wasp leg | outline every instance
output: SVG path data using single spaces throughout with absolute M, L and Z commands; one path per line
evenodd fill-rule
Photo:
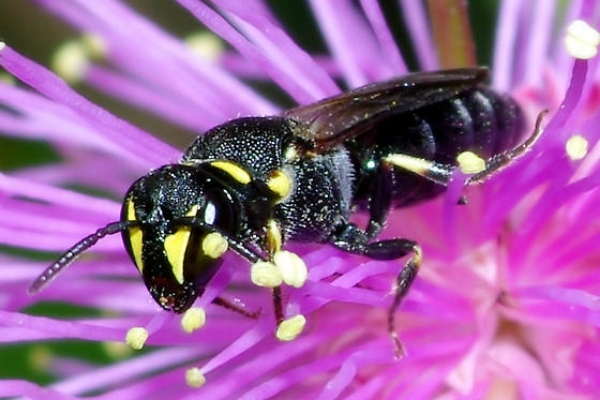
M 394 346 L 394 350 L 396 357 L 400 357 L 404 354 L 404 350 L 395 328 L 395 314 L 409 290 L 417 275 L 422 259 L 422 251 L 419 245 L 414 241 L 403 238 L 399 238 L 389 239 L 368 243 L 368 235 L 354 224 L 349 223 L 344 226 L 332 240 L 332 244 L 336 247 L 347 252 L 363 255 L 373 259 L 384 260 L 398 259 L 412 252 L 414 255 L 405 264 L 396 278 L 393 290 L 394 294 L 394 298 L 388 312 L 388 330 Z
M 221 297 L 217 297 L 211 302 L 214 304 L 224 308 L 235 312 L 252 319 L 256 319 L 261 315 L 261 310 L 251 311 L 246 310 L 238 301 L 232 301 L 225 299 Z
M 383 159 L 383 161 L 402 169 L 416 174 L 443 186 L 447 186 L 451 178 L 456 167 L 455 165 L 437 163 L 433 161 L 403 154 L 391 154 Z M 485 160 L 485 165 L 483 169 L 470 177 L 466 182 L 468 184 L 478 184 L 484 181 L 500 170 L 504 168 L 523 155 L 534 145 L 541 135 L 542 131 L 541 124 L 544 117 L 549 111 L 543 110 L 537 117 L 534 129 L 532 133 L 525 142 L 518 146 L 509 150 L 503 152 Z
M 411 250 L 415 254 L 404 266 L 396 278 L 393 291 L 394 291 L 394 298 L 388 312 L 388 331 L 394 346 L 395 357 L 399 358 L 406 354 L 396 331 L 395 322 L 395 314 L 409 290 L 417 275 L 422 259 L 422 252 L 420 246 L 414 242 L 412 242 L 414 245 Z M 407 245 L 412 241 L 407 241 Z
M 452 176 L 455 167 L 454 165 L 437 163 L 433 161 L 404 154 L 392 154 L 384 158 L 383 162 L 398 168 L 411 172 L 436 183 L 445 186 L 447 186 Z
M 379 171 L 375 176 L 375 180 L 371 191 L 372 195 L 369 200 L 369 209 L 370 219 L 365 234 L 369 240 L 378 236 L 381 232 L 386 222 L 389 211 L 391 207 L 392 199 L 392 194 L 391 189 L 393 186 L 393 164 L 382 162 L 379 167 Z
M 283 306 L 282 297 L 281 287 L 280 286 L 272 288 L 272 299 L 276 322 L 277 326 L 278 326 L 283 322 L 284 318 Z
M 542 134 L 541 122 L 548 112 L 548 110 L 544 110 L 538 114 L 533 132 L 524 143 L 514 148 L 494 156 L 487 160 L 485 169 L 472 176 L 467 180 L 467 184 L 478 184 L 484 181 L 499 170 L 507 166 L 512 162 L 520 157 L 528 151 L 532 147 Z

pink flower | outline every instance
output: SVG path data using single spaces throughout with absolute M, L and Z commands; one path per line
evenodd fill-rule
M 147 292 L 117 236 L 107 236 L 39 294 L 29 297 L 27 287 L 50 261 L 45 252 L 60 254 L 86 235 L 119 218 L 121 198 L 133 180 L 152 169 L 178 160 L 180 151 L 85 99 L 50 71 L 21 55 L 9 42 L 0 52 L 0 66 L 25 85 L 0 82 L 0 132 L 7 136 L 46 142 L 61 162 L 0 173 L 0 243 L 8 250 L 0 254 L 0 336 L 7 346 L 26 343 L 39 347 L 52 341 L 71 339 L 104 343 L 109 360 L 100 366 L 85 358 L 48 352 L 38 363 L 56 379 L 49 387 L 15 377 L 0 381 L 0 395 L 58 399 L 94 394 L 112 398 L 293 398 L 304 397 L 357 399 L 372 398 L 590 398 L 599 393 L 600 257 L 599 151 L 596 146 L 600 131 L 598 58 L 592 55 L 600 40 L 595 36 L 600 8 L 593 0 L 568 3 L 564 17 L 558 18 L 557 3 L 502 2 L 498 13 L 491 85 L 516 97 L 532 122 L 541 110 L 550 109 L 542 137 L 530 152 L 483 185 L 465 188 L 468 204 L 456 207 L 457 184 L 437 200 L 393 212 L 385 235 L 416 239 L 423 247 L 424 259 L 420 274 L 397 314 L 398 333 L 408 354 L 396 360 L 386 326 L 392 281 L 405 261 L 373 261 L 319 245 L 292 245 L 309 267 L 309 279 L 302 288 L 286 288 L 286 315 L 304 314 L 307 328 L 292 342 L 277 341 L 269 292 L 250 283 L 248 262 L 231 254 L 195 306 L 206 309 L 206 325 L 190 334 L 183 332 L 177 315 L 160 310 Z M 194 0 L 176 2 L 227 44 L 209 59 L 194 53 L 191 47 L 119 1 L 37 0 L 37 4 L 86 35 L 61 50 L 57 69 L 66 76 L 196 134 L 237 116 L 275 114 L 282 109 L 247 84 L 247 80 L 274 83 L 296 102 L 306 104 L 339 92 L 336 80 L 352 87 L 406 73 L 405 62 L 387 25 L 390 20 L 376 1 L 307 2 L 331 54 L 314 57 L 297 45 L 264 1 L 214 0 L 210 5 Z M 401 2 L 406 25 L 421 69 L 439 68 L 424 9 L 416 2 Z M 259 319 L 248 318 L 210 303 L 216 296 L 241 300 L 248 311 L 263 310 Z M 77 308 L 73 316 L 48 316 L 40 304 L 61 302 Z M 136 335 L 145 348 L 140 354 L 115 344 Z M 44 258 L 30 256 L 13 248 L 33 250 Z

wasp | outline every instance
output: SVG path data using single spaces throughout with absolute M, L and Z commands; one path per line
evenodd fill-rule
M 398 259 L 410 255 L 394 281 L 394 298 L 388 312 L 388 329 L 398 355 L 402 348 L 395 329 L 395 313 L 416 277 L 422 261 L 422 252 L 418 243 L 408 238 L 379 239 L 391 209 L 411 205 L 434 197 L 444 191 L 458 166 L 457 157 L 469 150 L 485 160 L 485 168 L 469 177 L 467 184 L 480 183 L 529 149 L 540 134 L 540 116 L 533 134 L 519 146 L 524 126 L 524 117 L 515 100 L 486 87 L 487 68 L 468 68 L 410 74 L 393 80 L 367 85 L 312 104 L 291 109 L 276 116 L 238 118 L 225 123 L 198 137 L 183 154 L 178 163 L 162 166 L 134 182 L 125 195 L 120 218 L 81 240 L 44 271 L 30 287 L 30 292 L 37 292 L 59 272 L 106 235 L 121 233 L 125 247 L 155 301 L 166 310 L 182 313 L 201 295 L 220 266 L 225 252 L 231 249 L 254 266 L 277 265 L 288 241 L 328 244 L 342 251 L 380 260 Z M 272 285 L 275 315 L 278 325 L 284 318 L 280 284 Z M 351 214 L 362 211 L 368 213 L 368 223 L 363 228 L 350 221 Z

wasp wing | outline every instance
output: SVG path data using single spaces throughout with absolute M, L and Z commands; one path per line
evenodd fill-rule
M 315 103 L 286 111 L 281 115 L 295 122 L 295 134 L 311 143 L 315 151 L 326 151 L 337 144 L 356 137 L 366 132 L 389 117 L 418 109 L 453 97 L 483 82 L 487 77 L 487 68 L 480 67 L 415 73 L 388 81 L 367 85 Z

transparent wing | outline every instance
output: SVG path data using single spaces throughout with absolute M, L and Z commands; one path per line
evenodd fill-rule
M 487 77 L 487 68 L 480 67 L 415 73 L 380 83 L 370 84 L 312 104 L 291 109 L 281 115 L 294 121 L 296 135 L 312 143 L 316 151 L 325 151 L 339 143 L 349 140 L 369 131 L 372 127 L 393 116 L 416 110 L 435 103 L 449 99 L 483 82 Z

